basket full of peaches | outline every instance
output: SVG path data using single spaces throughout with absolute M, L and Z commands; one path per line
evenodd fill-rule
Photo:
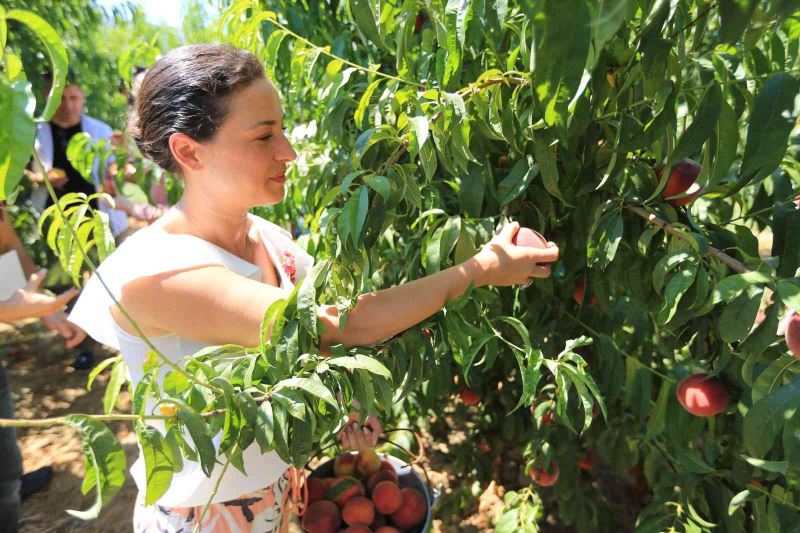
M 390 455 L 380 456 L 374 448 L 366 448 L 356 452 L 342 452 L 333 459 L 320 464 L 309 476 L 306 482 L 308 498 L 302 524 L 304 531 L 311 533 L 332 533 L 341 531 L 349 533 L 396 533 L 400 532 L 415 533 L 426 531 L 430 523 L 431 497 L 426 485 L 408 464 Z

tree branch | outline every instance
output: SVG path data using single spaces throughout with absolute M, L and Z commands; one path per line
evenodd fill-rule
M 625 208 L 629 211 L 635 213 L 649 222 L 663 229 L 672 235 L 688 242 L 690 239 L 681 231 L 674 228 L 672 224 L 660 218 L 654 214 L 639 206 L 626 205 Z M 717 259 L 735 271 L 742 273 L 746 273 L 752 271 L 746 265 L 718 249 L 710 246 L 708 254 Z

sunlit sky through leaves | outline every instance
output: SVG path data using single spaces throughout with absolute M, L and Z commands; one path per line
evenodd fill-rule
M 154 24 L 163 24 L 180 29 L 181 25 L 181 8 L 184 0 L 133 0 L 133 4 L 140 5 L 148 21 Z M 98 0 L 99 7 L 110 8 L 114 6 L 127 4 L 128 0 Z

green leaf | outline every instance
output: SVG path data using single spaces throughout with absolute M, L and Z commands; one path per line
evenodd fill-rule
M 711 182 L 715 183 L 721 178 L 725 176 L 735 160 L 737 154 L 739 139 L 739 127 L 736 115 L 732 107 L 723 99 L 721 103 L 719 120 L 716 126 L 714 144 L 713 146 L 715 155 L 711 175 Z
M 515 164 L 507 176 L 498 185 L 496 196 L 497 200 L 500 205 L 506 205 L 516 198 L 526 190 L 533 179 L 539 172 L 539 168 L 530 155 L 520 159 Z
M 660 435 L 666 429 L 666 419 L 667 407 L 672 391 L 672 383 L 663 379 L 655 405 L 651 411 L 646 430 L 646 439 L 650 440 Z
M 173 456 L 173 451 L 163 435 L 154 427 L 145 425 L 136 432 L 140 443 L 145 466 L 146 478 L 145 505 L 150 505 L 156 502 L 167 490 L 171 483 L 176 466 Z
M 603 269 L 613 261 L 623 234 L 624 227 L 621 213 L 615 210 L 610 210 L 602 215 L 593 234 L 587 243 L 587 265 L 592 266 L 596 265 Z
M 116 405 L 122 385 L 127 381 L 128 370 L 124 359 L 121 358 L 115 362 L 111 372 L 108 384 L 107 384 L 103 400 L 103 408 L 105 414 L 110 414 Z
M 297 310 L 301 324 L 316 340 L 317 336 L 317 322 L 316 287 L 324 282 L 330 267 L 330 260 L 317 262 L 302 282 L 297 297 Z
M 271 33 L 267 41 L 264 54 L 265 60 L 265 68 L 268 76 L 273 79 L 276 79 L 275 67 L 278 60 L 280 47 L 287 34 L 283 29 L 274 29 Z
M 86 387 L 89 392 L 91 389 L 93 382 L 100 373 L 107 367 L 112 364 L 121 359 L 122 356 L 118 355 L 105 359 L 99 363 L 93 368 L 88 377 Z
M 410 130 L 412 134 L 409 150 L 413 157 L 416 157 L 427 140 L 429 136 L 429 125 L 428 118 L 424 116 L 409 117 Z
M 534 154 L 538 165 L 541 172 L 543 184 L 548 193 L 557 198 L 566 205 L 572 207 L 564 199 L 558 186 L 559 178 L 559 174 L 555 154 L 548 144 L 545 135 L 537 134 L 534 139 Z
M 545 0 L 539 13 L 535 19 L 531 63 L 531 71 L 538 99 L 544 103 L 557 97 L 559 101 L 566 103 L 571 100 L 581 80 L 591 41 L 590 14 L 587 4 L 584 0 Z M 569 31 L 569 38 L 565 38 L 565 31 Z
M 85 459 L 84 466 L 86 475 L 82 488 L 84 494 L 94 487 L 98 488 L 95 503 L 88 509 L 84 511 L 67 510 L 67 513 L 83 520 L 92 520 L 97 518 L 102 507 L 108 503 L 121 488 L 124 482 L 126 469 L 126 461 L 124 451 L 115 436 L 106 425 L 85 415 L 67 415 L 64 420 L 77 431 L 81 439 Z
M 325 361 L 328 365 L 342 367 L 351 370 L 358 369 L 362 369 L 386 378 L 391 379 L 391 373 L 383 364 L 376 359 L 362 354 L 357 354 L 354 356 L 348 356 L 328 358 Z
M 209 478 L 215 466 L 216 452 L 214 444 L 211 438 L 211 430 L 207 423 L 186 403 L 176 398 L 170 398 L 170 402 L 175 403 L 178 407 L 177 418 L 183 422 L 188 430 L 199 458 L 200 465 L 203 472 Z
M 795 376 L 790 383 L 778 389 L 756 402 L 746 415 L 743 422 L 743 435 L 745 447 L 752 456 L 758 458 L 764 457 L 773 446 L 775 439 L 786 423 L 794 416 L 800 404 L 800 376 Z
M 756 467 L 764 470 L 770 472 L 782 474 L 785 474 L 788 467 L 788 461 L 767 461 L 743 455 L 741 456 L 750 464 Z
M 768 80 L 757 96 L 751 112 L 739 180 L 730 194 L 740 189 L 756 179 L 769 175 L 780 163 L 786 151 L 788 137 L 794 125 L 796 116 L 795 101 L 800 89 L 800 80 L 786 73 L 779 73 Z
M 675 273 L 667 284 L 664 293 L 664 304 L 657 316 L 656 321 L 660 324 L 666 324 L 674 317 L 683 296 L 693 284 L 696 278 L 698 267 L 696 264 L 691 264 Z
M 753 271 L 748 273 L 736 274 L 725 278 L 715 285 L 713 292 L 713 300 L 715 304 L 722 302 L 727 302 L 737 297 L 750 286 L 757 284 L 764 284 L 772 282 L 772 278 L 767 275 L 760 272 Z
M 68 58 L 66 50 L 56 31 L 44 19 L 29 11 L 13 9 L 6 13 L 6 20 L 16 20 L 28 26 L 31 31 L 41 40 L 45 47 L 52 69 L 52 86 L 45 106 L 40 117 L 35 120 L 44 122 L 50 120 L 60 104 L 68 68 Z
M 4 200 L 12 194 L 22 179 L 25 166 L 29 160 L 36 133 L 36 128 L 32 118 L 35 103 L 30 84 L 24 80 L 20 80 L 8 85 L 5 81 L 0 79 L 0 201 Z
M 700 104 L 699 108 L 690 125 L 682 135 L 664 167 L 669 168 L 676 162 L 699 152 L 704 142 L 714 134 L 720 114 L 722 95 L 720 87 L 716 82 L 712 82 L 706 91 Z
M 350 12 L 358 28 L 368 42 L 369 41 L 390 52 L 392 52 L 385 43 L 379 31 L 378 22 L 371 0 L 348 0 Z
M 262 453 L 266 453 L 274 448 L 274 421 L 272 405 L 268 400 L 260 404 L 257 422 L 256 435 L 256 440 L 260 447 Z
M 371 104 L 371 100 L 374 92 L 384 79 L 385 78 L 378 78 L 371 83 L 370 83 L 360 99 L 354 115 L 355 123 L 357 127 L 361 127 L 363 124 L 365 115 Z
M 739 40 L 750 22 L 752 14 L 757 4 L 756 0 L 719 0 L 720 26 L 719 37 L 720 41 L 732 44 Z
M 796 280 L 782 280 L 777 283 L 777 291 L 782 301 L 790 308 L 797 312 L 800 312 L 800 281 Z
M 727 305 L 720 316 L 719 321 L 719 333 L 721 338 L 727 342 L 735 342 L 744 339 L 752 329 L 761 301 L 763 290 L 752 290 L 750 294 L 743 293 Z
M 285 388 L 296 389 L 301 390 L 311 395 L 324 401 L 336 409 L 338 405 L 335 398 L 329 389 L 320 381 L 316 379 L 297 377 L 283 379 L 275 385 L 275 390 L 281 390 Z

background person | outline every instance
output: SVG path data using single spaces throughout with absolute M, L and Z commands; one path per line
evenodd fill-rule
M 59 198 L 68 193 L 77 192 L 89 195 L 99 192 L 105 169 L 98 169 L 99 165 L 96 161 L 92 173 L 93 184 L 89 182 L 72 166 L 67 157 L 67 147 L 71 138 L 78 133 L 85 132 L 95 140 L 110 140 L 113 132 L 109 125 L 84 113 L 85 100 L 83 91 L 71 73 L 63 90 L 60 104 L 50 121 L 37 123 L 37 133 L 34 148 L 44 167 L 40 169 L 35 159 L 32 165 L 34 172 L 28 174 L 32 181 L 42 183 L 45 172 L 50 179 Z M 127 215 L 101 202 L 100 208 L 109 215 L 111 230 L 115 238 L 127 229 Z M 52 202 L 46 187 L 40 185 L 34 192 L 31 199 L 35 207 L 41 211 Z M 91 206 L 98 208 L 97 202 L 93 201 Z M 48 85 L 44 91 L 50 91 Z
M 10 298 L 0 301 L 0 322 L 8 323 L 27 318 L 41 318 L 47 326 L 60 334 L 66 341 L 67 349 L 77 346 L 87 335 L 75 325 L 67 321 L 62 308 L 79 293 L 75 288 L 55 296 L 42 293 L 40 287 L 47 270 L 36 271 L 34 264 L 14 230 L 7 212 L 0 207 L 0 255 L 14 249 L 17 253 L 23 270 L 29 280 L 26 286 L 17 290 Z M 20 501 L 44 487 L 52 477 L 54 471 L 48 466 L 23 475 L 21 454 L 18 446 L 15 428 L 0 428 L 0 523 L 4 531 L 16 532 L 20 513 Z M 15 418 L 9 382 L 4 366 L 0 363 L 0 418 Z

